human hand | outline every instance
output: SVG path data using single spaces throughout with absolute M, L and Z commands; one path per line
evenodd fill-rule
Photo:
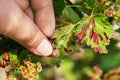
M 11 38 L 19 43 L 29 50 L 35 54 L 42 56 L 48 56 L 52 54 L 53 50 L 51 45 L 47 38 L 47 37 L 51 37 L 53 35 L 55 27 L 54 11 L 53 9 L 52 0 L 0 0 L 0 34 L 2 34 Z

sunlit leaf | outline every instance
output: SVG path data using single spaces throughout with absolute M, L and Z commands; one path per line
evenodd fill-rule
M 59 49 L 61 45 L 65 47 L 66 49 L 67 47 L 67 43 L 69 42 L 73 32 L 72 33 L 74 26 L 73 24 L 68 24 L 68 25 L 61 27 L 58 29 L 57 29 L 53 38 L 57 39 L 56 40 L 56 45 Z

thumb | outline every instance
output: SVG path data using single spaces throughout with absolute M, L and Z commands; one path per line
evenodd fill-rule
M 43 34 L 33 22 L 32 20 L 27 17 L 23 12 L 16 20 L 11 20 L 9 23 L 9 25 L 12 25 L 8 27 L 4 30 L 3 29 L 3 34 L 11 38 L 19 43 L 29 50 L 35 54 L 42 56 L 48 56 L 52 54 L 52 47 L 50 43 L 47 39 L 46 36 L 43 35 Z

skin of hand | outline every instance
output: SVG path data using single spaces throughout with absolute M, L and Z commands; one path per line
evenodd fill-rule
M 48 56 L 52 54 L 53 50 L 52 46 L 48 40 L 47 37 L 51 37 L 53 35 L 55 27 L 55 23 L 54 12 L 52 2 L 52 0 L 0 0 L 0 34 L 2 34 L 16 41 L 32 52 L 37 55 L 44 56 Z

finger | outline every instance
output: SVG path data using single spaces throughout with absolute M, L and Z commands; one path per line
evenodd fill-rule
M 17 4 L 23 12 L 25 12 L 28 17 L 32 20 L 34 19 L 33 11 L 32 10 L 29 3 L 29 0 L 15 0 Z
M 51 55 L 52 51 L 52 47 L 51 45 L 46 38 L 33 22 L 26 16 L 25 15 L 23 19 L 22 17 L 20 22 L 21 23 L 19 23 L 12 28 L 13 29 L 9 31 L 11 32 L 7 32 L 5 35 L 9 37 L 18 42 L 28 49 L 34 53 L 38 55 L 45 56 Z
M 51 37 L 53 35 L 55 27 L 55 23 L 54 12 L 52 2 L 52 0 L 29 0 L 31 1 L 31 5 L 35 13 L 35 21 L 37 25 L 38 25 L 40 29 L 46 36 Z
M 34 21 L 34 17 L 32 9 L 29 7 L 30 8 L 26 9 L 25 14 L 33 21 Z
M 26 9 L 30 6 L 29 1 L 30 0 L 14 0 L 21 9 L 22 11 L 26 11 Z
M 24 14 L 19 7 L 16 6 L 18 5 L 14 5 L 11 1 L 11 3 L 9 3 L 13 5 L 8 5 L 3 9 L 5 10 L 0 11 L 1 16 L 0 21 L 0 33 L 1 33 L 9 37 L 18 42 L 22 45 L 28 49 L 32 52 L 38 55 L 44 56 L 48 56 L 52 54 L 52 47 L 48 40 L 47 39 L 43 34 L 33 22 L 33 21 Z M 4 14 L 4 12 L 7 13 L 9 14 Z M 2 9 L 1 7 L 0 9 Z

